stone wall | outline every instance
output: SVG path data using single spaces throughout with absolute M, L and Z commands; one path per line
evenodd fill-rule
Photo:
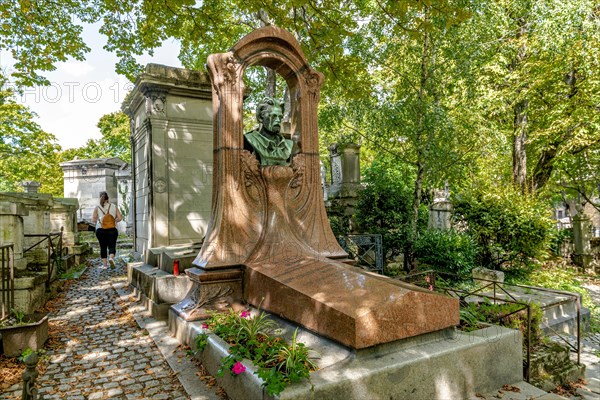
M 133 187 L 132 206 L 135 247 L 136 251 L 144 253 L 147 248 L 178 244 L 197 243 L 203 239 L 209 221 L 212 189 L 212 90 L 207 77 L 199 72 L 153 64 L 149 64 L 137 80 L 134 89 L 122 105 L 122 109 L 131 119 L 133 162 L 132 169 Z

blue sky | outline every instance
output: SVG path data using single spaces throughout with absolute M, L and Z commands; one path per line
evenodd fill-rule
M 92 51 L 87 53 L 85 61 L 71 60 L 56 64 L 57 70 L 44 74 L 51 82 L 51 86 L 28 88 L 17 100 L 30 107 L 38 116 L 37 121 L 45 131 L 54 134 L 63 148 L 81 147 L 90 138 L 98 139 L 101 135 L 96 125 L 102 115 L 119 110 L 121 103 L 133 85 L 123 76 L 118 75 L 115 71 L 116 56 L 102 48 L 106 41 L 105 37 L 98 33 L 99 24 L 84 25 L 83 38 Z M 180 44 L 170 40 L 163 43 L 162 48 L 156 49 L 153 56 L 146 55 L 138 58 L 140 64 L 157 63 L 177 67 L 182 67 L 177 57 Z M 4 51 L 0 57 L 1 68 L 10 68 L 10 60 Z

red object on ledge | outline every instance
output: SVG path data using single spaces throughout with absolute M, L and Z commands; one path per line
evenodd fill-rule
M 179 260 L 174 260 L 173 263 L 173 274 L 177 276 L 180 275 L 179 268 Z

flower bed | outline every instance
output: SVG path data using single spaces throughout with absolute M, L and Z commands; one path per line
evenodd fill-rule
M 195 344 L 198 351 L 202 351 L 208 346 L 210 331 L 229 344 L 228 356 L 222 358 L 217 373 L 217 377 L 222 377 L 227 373 L 234 377 L 246 373 L 247 369 L 244 363 L 250 361 L 253 365 L 251 369 L 263 382 L 263 386 L 269 395 L 279 395 L 289 384 L 310 378 L 310 372 L 316 370 L 317 366 L 312 359 L 310 349 L 296 340 L 297 330 L 293 334 L 291 343 L 287 343 L 284 339 L 277 335 L 279 328 L 274 321 L 270 320 L 264 312 L 260 312 L 254 315 L 244 309 L 240 314 L 231 310 L 226 313 L 214 313 L 202 326 L 203 332 L 196 337 Z

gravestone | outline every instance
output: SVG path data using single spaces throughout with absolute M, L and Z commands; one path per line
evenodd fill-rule
M 208 310 L 223 307 L 242 300 L 278 315 L 354 349 L 359 349 L 440 330 L 457 325 L 459 321 L 458 300 L 443 296 L 383 277 L 370 274 L 345 264 L 347 255 L 339 246 L 330 228 L 321 193 L 317 114 L 323 75 L 311 68 L 297 42 L 291 34 L 274 26 L 266 26 L 247 35 L 228 52 L 209 56 L 208 67 L 213 89 L 214 168 L 211 218 L 204 243 L 194 263 L 197 267 L 185 271 L 194 283 L 186 299 L 171 309 L 180 317 L 188 321 L 205 318 Z M 244 91 L 243 76 L 245 69 L 253 64 L 271 68 L 284 78 L 291 94 L 290 125 L 292 136 L 300 139 L 300 151 L 292 157 L 289 165 L 261 165 L 255 155 L 244 148 L 242 109 Z
M 591 252 L 590 242 L 591 234 L 591 221 L 584 213 L 582 207 L 577 207 L 577 214 L 572 217 L 573 233 L 574 253 L 573 255 L 575 264 L 584 269 L 587 269 L 593 258 Z
M 443 190 L 435 190 L 433 203 L 430 205 L 430 209 L 428 227 L 432 229 L 446 230 L 451 228 L 451 222 L 452 206 L 450 201 L 448 198 L 448 191 L 447 188 Z
M 130 118 L 132 146 L 132 177 L 133 195 L 131 209 L 135 250 L 145 254 L 148 249 L 165 246 L 184 245 L 200 242 L 206 233 L 210 213 L 212 176 L 212 124 L 211 87 L 207 77 L 201 72 L 149 63 L 136 81 L 135 86 L 122 105 L 122 109 Z

